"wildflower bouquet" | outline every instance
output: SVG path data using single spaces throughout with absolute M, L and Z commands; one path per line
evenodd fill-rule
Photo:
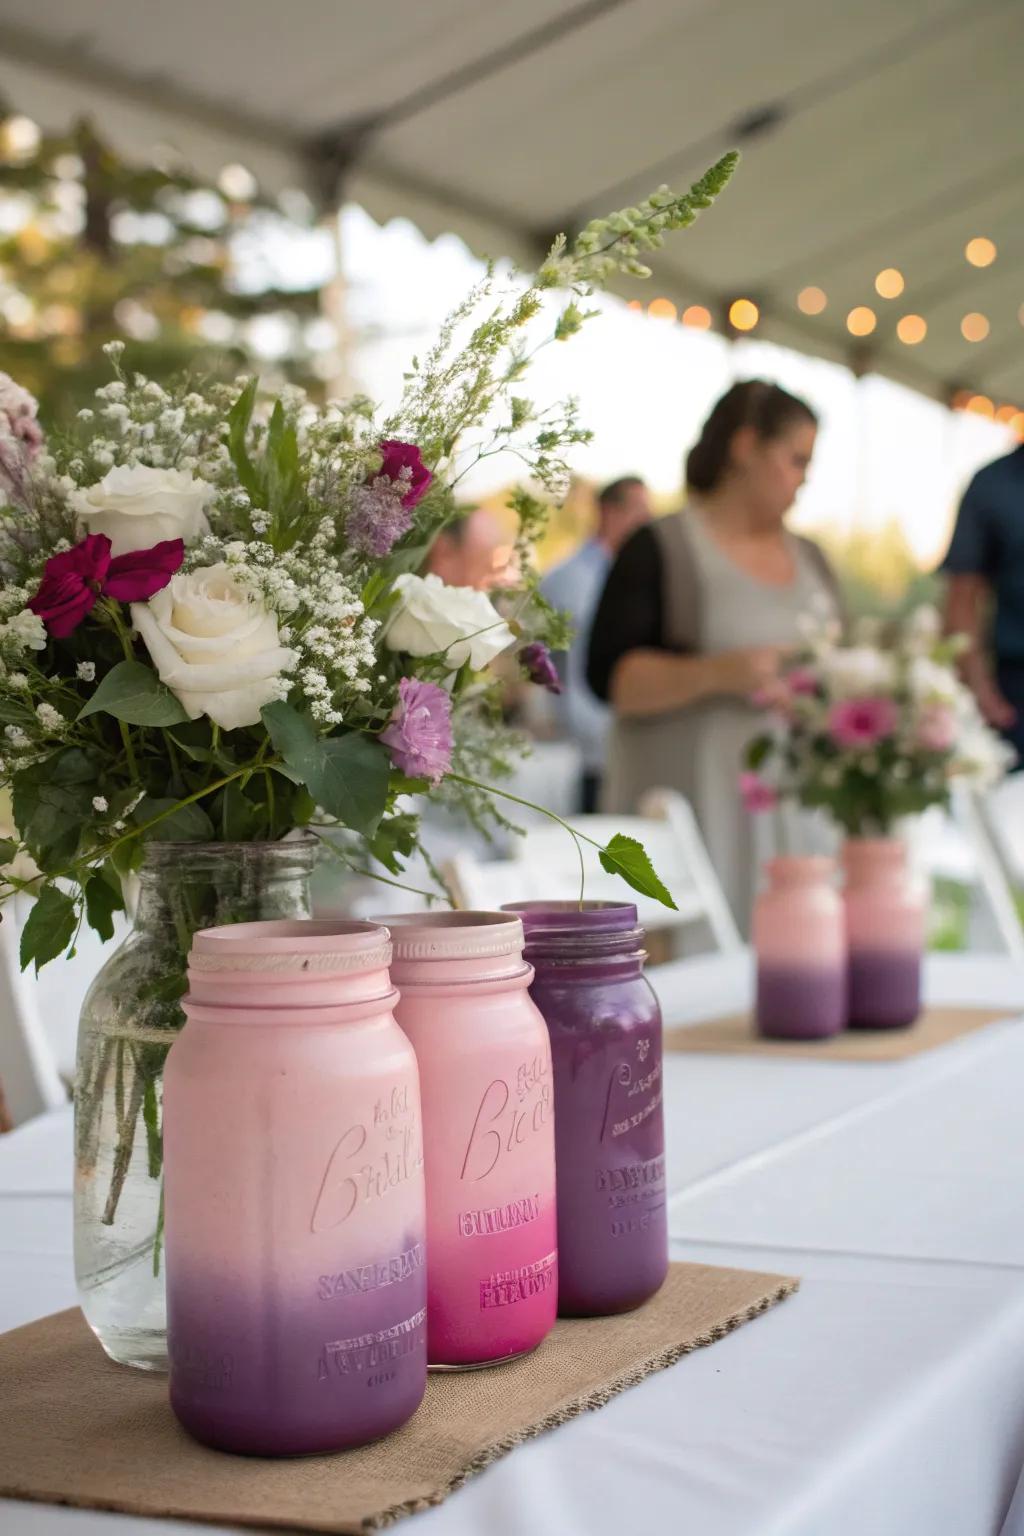
M 953 663 L 961 645 L 956 637 L 942 638 L 936 610 L 926 607 L 917 609 L 889 642 L 883 644 L 874 626 L 864 626 L 851 644 L 841 644 L 834 628 L 812 629 L 806 651 L 790 660 L 779 681 L 760 701 L 773 716 L 771 725 L 749 745 L 740 791 L 750 811 L 769 810 L 783 799 L 826 812 L 850 837 L 889 836 L 899 819 L 917 814 L 934 805 L 947 806 L 955 779 L 982 787 L 998 781 L 1012 760 L 1012 751 L 983 723 L 972 696 L 957 676 Z
M 418 816 L 398 797 L 421 791 L 457 800 L 475 821 L 499 815 L 489 779 L 506 770 L 517 745 L 501 724 L 491 662 L 513 654 L 523 674 L 551 683 L 547 646 L 565 641 L 563 620 L 542 601 L 529 553 L 567 479 L 566 453 L 587 437 L 572 402 L 542 410 L 520 393 L 529 329 L 551 291 L 568 289 L 548 337 L 564 341 L 588 318 L 579 300 L 618 272 L 645 275 L 639 256 L 709 205 L 731 174 L 736 156 L 727 156 L 684 196 L 662 189 L 639 207 L 590 224 L 571 244 L 561 237 L 528 286 L 502 285 L 492 269 L 450 318 L 429 356 L 412 364 L 398 410 L 382 422 L 364 397 L 314 407 L 297 389 L 264 401 L 256 380 L 166 388 L 131 371 L 117 342 L 108 347 L 115 373 L 71 435 L 44 443 L 33 400 L 5 375 L 0 380 L 0 689 L 0 787 L 12 792 L 14 834 L 0 846 L 0 899 L 26 884 L 26 857 L 35 862 L 37 902 L 24 930 L 21 961 L 39 966 L 68 949 L 83 918 L 106 938 L 121 902 L 121 878 L 138 867 L 146 841 L 272 841 L 313 822 L 347 828 L 368 857 L 398 875 L 419 841 Z M 517 585 L 492 598 L 419 574 L 435 536 L 455 515 L 459 483 L 474 464 L 505 449 L 519 456 L 535 486 L 515 492 Z M 665 896 L 641 849 L 615 838 L 602 857 L 638 889 Z

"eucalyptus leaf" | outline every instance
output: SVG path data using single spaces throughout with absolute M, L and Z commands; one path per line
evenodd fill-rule
M 126 659 L 115 666 L 102 678 L 95 691 L 78 715 L 80 720 L 98 712 L 105 712 L 126 723 L 154 727 L 164 727 L 185 722 L 189 717 L 176 697 L 161 681 L 151 668 L 139 662 Z

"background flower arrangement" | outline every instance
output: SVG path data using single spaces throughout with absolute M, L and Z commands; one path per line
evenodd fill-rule
M 399 408 L 383 423 L 362 397 L 315 408 L 298 389 L 263 402 L 255 380 L 164 388 L 127 368 L 120 343 L 109 346 L 115 376 L 80 414 L 76 433 L 44 444 L 33 399 L 5 376 L 0 384 L 0 574 L 0 786 L 11 789 L 15 835 L 0 848 L 0 899 L 25 883 L 16 871 L 28 855 L 39 869 L 38 899 L 23 933 L 22 961 L 38 966 L 70 947 L 82 918 L 109 938 L 124 876 L 139 866 L 145 841 L 273 841 L 315 819 L 348 828 L 395 875 L 418 842 L 418 817 L 398 797 L 425 790 L 458 800 L 474 820 L 501 817 L 485 778 L 499 777 L 517 744 L 501 724 L 497 684 L 487 669 L 498 654 L 516 651 L 524 674 L 551 682 L 545 647 L 564 641 L 563 624 L 538 593 L 529 557 L 548 505 L 527 488 L 515 494 L 517 587 L 491 598 L 418 574 L 435 534 L 455 516 L 459 483 L 475 462 L 501 451 L 516 453 L 539 492 L 555 498 L 566 488 L 568 451 L 586 437 L 571 401 L 542 410 L 521 394 L 530 326 L 549 290 L 569 289 L 548 339 L 565 340 L 588 318 L 579 299 L 618 272 L 645 275 L 639 256 L 706 208 L 731 175 L 736 156 L 727 156 L 684 196 L 661 190 L 640 206 L 587 226 L 571 245 L 560 238 L 526 291 L 502 291 L 492 272 L 451 316 L 429 356 L 412 364 Z M 602 856 L 637 887 L 667 897 L 639 847 L 617 838 Z
M 768 811 L 784 799 L 826 813 L 850 837 L 889 836 L 898 821 L 936 805 L 948 806 L 954 779 L 982 787 L 997 782 L 1013 760 L 1013 753 L 983 722 L 970 692 L 960 681 L 953 666 L 961 645 L 958 637 L 941 637 L 938 613 L 922 606 L 889 639 L 882 640 L 877 623 L 864 624 L 850 644 L 841 644 L 836 628 L 809 623 L 808 649 L 790 660 L 777 685 L 760 700 L 772 716 L 771 724 L 749 747 L 740 789 L 749 811 Z

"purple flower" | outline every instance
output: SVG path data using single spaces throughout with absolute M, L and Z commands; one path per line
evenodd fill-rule
M 399 698 L 388 725 L 378 738 L 389 748 L 393 764 L 403 773 L 414 778 L 426 778 L 437 784 L 450 767 L 453 747 L 450 696 L 436 684 L 405 677 L 399 682 Z
M 382 456 L 382 463 L 377 477 L 384 476 L 401 489 L 403 507 L 410 511 L 423 498 L 432 482 L 433 476 L 423 463 L 418 446 L 397 440 L 384 440 L 379 445 Z
M 535 641 L 524 646 L 519 653 L 518 659 L 531 681 L 556 694 L 562 693 L 562 685 L 549 648 L 543 642 Z
M 371 483 L 353 488 L 346 523 L 346 532 L 350 543 L 363 553 L 378 558 L 386 556 L 397 541 L 412 526 L 412 512 L 404 505 L 401 482 L 394 482 L 385 475 L 378 475 Z

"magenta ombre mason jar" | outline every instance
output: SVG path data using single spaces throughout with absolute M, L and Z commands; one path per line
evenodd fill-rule
M 835 863 L 829 858 L 813 856 L 780 856 L 766 862 L 767 885 L 757 895 L 753 915 L 752 936 L 757 965 L 755 1020 L 760 1035 L 782 1039 L 814 1039 L 831 1037 L 842 1031 L 846 1022 L 847 959 L 843 900 L 835 885 Z
M 662 1024 L 658 1001 L 643 972 L 643 934 L 634 905 L 595 901 L 579 903 L 534 901 L 508 906 L 524 920 L 527 958 L 536 970 L 530 993 L 546 1020 L 552 1046 L 556 1115 L 559 1273 L 559 1311 L 566 1315 L 603 1315 L 631 1310 L 658 1290 L 666 1277 L 668 1262 L 662 1080 Z
M 527 990 L 533 974 L 523 958 L 523 932 L 520 920 L 497 913 L 456 912 L 386 917 L 393 943 L 392 975 L 401 995 L 395 1016 L 417 1052 L 423 1104 L 428 1233 L 428 1358 L 433 1367 L 465 1367 L 497 1362 L 532 1350 L 547 1336 L 556 1318 L 557 1280 L 554 1123 L 550 1048 L 547 1029 Z
M 198 1439 L 221 1449 L 267 1456 L 335 1451 L 364 1444 L 397 1428 L 417 1410 L 426 1384 L 425 1200 L 418 1076 L 413 1050 L 394 1019 L 388 932 L 374 923 L 273 920 L 201 930 L 192 940 L 185 1026 L 169 1053 L 164 1076 L 165 1217 L 171 1405 L 183 1426 Z
M 927 906 L 926 885 L 909 870 L 907 845 L 895 838 L 852 838 L 843 845 L 842 855 L 846 878 L 845 895 L 847 939 L 849 956 L 848 1019 L 851 1028 L 902 1028 L 916 1021 L 921 1009 L 921 981 Z

